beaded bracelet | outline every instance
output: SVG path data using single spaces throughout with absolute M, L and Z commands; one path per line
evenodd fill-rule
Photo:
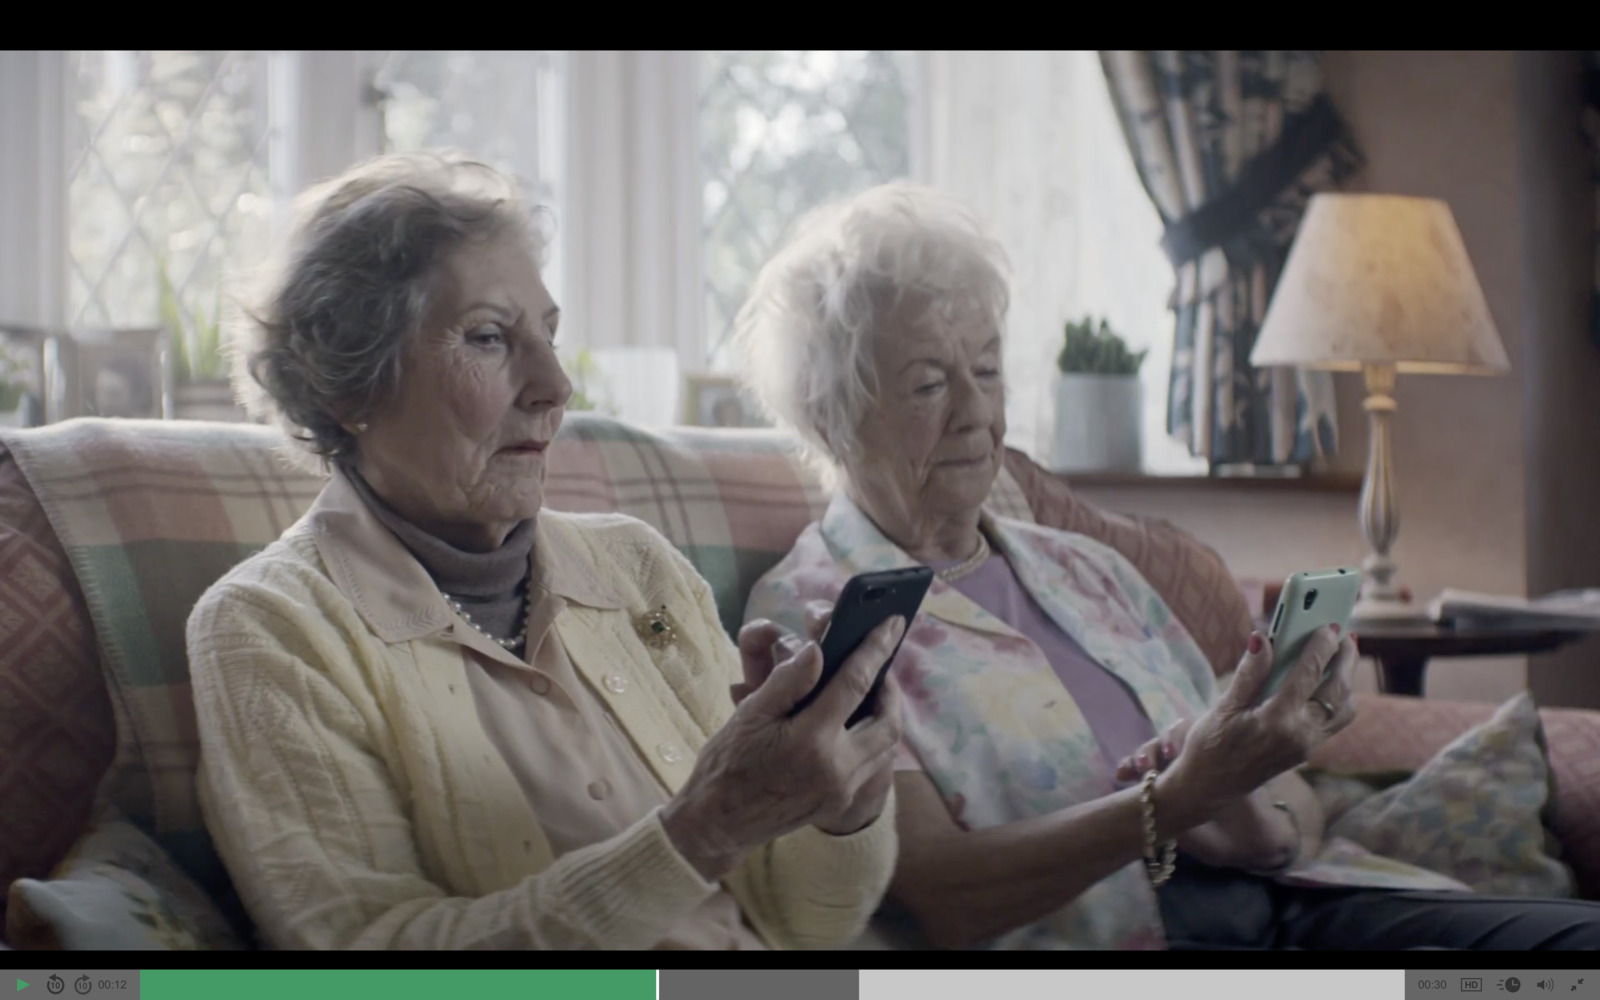
M 1171 879 L 1175 869 L 1176 843 L 1171 840 L 1161 844 L 1158 839 L 1155 811 L 1154 792 L 1158 771 L 1153 769 L 1146 773 L 1143 780 L 1140 799 L 1141 803 L 1145 836 L 1144 860 L 1148 878 L 1154 887 L 1159 888 Z

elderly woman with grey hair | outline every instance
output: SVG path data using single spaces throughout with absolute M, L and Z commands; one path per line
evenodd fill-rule
M 745 611 L 749 623 L 802 628 L 808 600 L 832 601 L 852 574 L 925 563 L 938 574 L 893 666 L 905 703 L 905 734 L 896 779 L 901 856 L 890 894 L 934 945 L 1028 948 L 1291 947 L 1591 948 L 1600 945 L 1600 905 L 1562 900 L 1488 900 L 1441 876 L 1346 849 L 1319 857 L 1324 823 L 1317 800 L 1293 769 L 1353 718 L 1349 678 L 1358 658 L 1354 638 L 1329 627 L 1316 634 L 1277 693 L 1264 695 L 1272 655 L 1262 635 L 1253 634 L 1229 688 L 1218 694 L 1209 662 L 1157 593 L 1119 553 L 1086 537 L 992 516 L 982 508 L 1002 464 L 1005 424 L 1002 336 L 1009 298 L 1004 253 L 966 209 L 935 191 L 897 183 L 815 212 L 764 268 L 738 320 L 737 340 L 747 380 L 777 420 L 794 429 L 838 484 L 826 514 L 754 588 Z
M 283 265 L 272 270 L 244 328 L 239 381 L 331 475 L 315 506 L 277 542 L 241 564 L 204 594 L 190 618 L 187 637 L 202 752 L 199 785 L 207 825 L 264 943 L 281 948 L 785 948 L 841 944 L 860 932 L 893 871 L 892 767 L 899 711 L 892 690 L 865 724 L 845 729 L 904 623 L 880 628 L 809 708 L 793 711 L 821 677 L 820 653 L 761 624 L 742 630 L 736 646 L 723 632 L 707 584 L 659 534 L 634 519 L 540 510 L 546 455 L 572 390 L 554 351 L 559 312 L 540 277 L 544 238 L 536 216 L 502 175 L 454 157 L 404 156 L 377 159 L 309 193 Z

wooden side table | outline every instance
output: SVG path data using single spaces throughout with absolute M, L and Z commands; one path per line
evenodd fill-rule
M 1423 693 L 1425 673 L 1431 658 L 1481 657 L 1534 654 L 1552 651 L 1590 634 L 1586 631 L 1543 629 L 1494 630 L 1457 628 L 1429 623 L 1391 625 L 1385 626 L 1369 623 L 1355 629 L 1361 654 L 1376 659 L 1380 690 L 1386 694 L 1420 697 Z

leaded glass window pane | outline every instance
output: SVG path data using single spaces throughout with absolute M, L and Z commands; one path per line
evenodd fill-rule
M 381 54 L 374 92 L 381 105 L 385 151 L 455 149 L 518 178 L 529 198 L 560 215 L 562 160 L 564 153 L 564 53 L 557 51 L 484 51 L 390 51 Z M 544 278 L 553 295 L 560 301 L 560 255 L 553 253 Z
M 235 270 L 256 264 L 268 252 L 275 201 L 268 170 L 273 134 L 267 106 L 267 53 L 239 51 L 79 51 L 69 53 L 68 176 L 68 315 L 74 327 L 140 327 L 161 324 L 161 274 L 164 267 L 184 316 L 214 319 L 224 278 Z
M 793 221 L 810 208 L 910 173 L 909 99 L 910 73 L 909 53 L 882 51 L 812 51 L 714 51 L 704 53 L 701 100 L 707 361 L 711 371 L 729 368 L 728 340 L 734 318 L 754 278 Z

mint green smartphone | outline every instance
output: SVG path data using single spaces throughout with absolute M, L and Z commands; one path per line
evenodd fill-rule
M 1286 579 L 1268 634 L 1273 650 L 1273 663 L 1262 700 L 1275 694 L 1301 655 L 1314 632 L 1327 625 L 1336 624 L 1345 630 L 1357 602 L 1362 582 L 1361 570 L 1349 566 L 1296 573 Z

